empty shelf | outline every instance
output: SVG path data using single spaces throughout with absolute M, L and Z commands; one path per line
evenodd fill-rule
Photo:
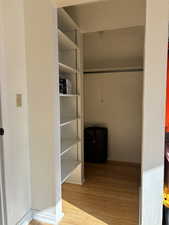
M 62 119 L 61 122 L 60 126 L 62 127 L 68 125 L 73 122 L 77 120 L 77 118 L 64 118 L 66 119 Z
M 76 145 L 81 141 L 78 139 L 64 139 L 66 140 L 62 140 L 61 143 L 61 155 L 65 154 L 67 152 L 72 149 L 75 145 Z
M 63 159 L 62 158 L 61 165 L 61 180 L 62 184 L 71 176 L 72 172 L 76 169 L 79 164 L 80 166 L 80 161 L 73 160 Z
M 78 30 L 79 28 L 78 26 L 69 15 L 63 8 L 59 8 L 58 10 L 59 26 L 62 27 L 63 30 L 65 31 Z
M 60 97 L 77 97 L 79 95 L 75 94 L 60 94 Z
M 77 70 L 72 68 L 72 67 L 66 65 L 62 63 L 59 63 L 59 69 L 61 72 L 68 73 L 75 73 L 73 74 L 77 73 Z
M 62 50 L 73 50 L 78 49 L 78 46 L 67 36 L 60 30 L 58 28 L 59 43 L 59 48 Z

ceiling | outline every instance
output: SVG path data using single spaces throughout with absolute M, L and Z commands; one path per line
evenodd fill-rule
M 84 68 L 87 70 L 94 69 L 107 68 L 138 67 L 142 67 L 143 65 L 144 40 L 144 35 L 145 31 L 143 26 L 138 26 L 136 27 L 126 28 L 102 32 L 87 33 L 83 35 L 84 39 Z
M 67 9 L 69 13 L 76 21 L 79 24 L 81 32 L 84 33 L 94 32 L 108 30 L 118 29 L 132 27 L 140 26 L 144 26 L 145 24 L 145 0 L 104 0 L 106 1 L 101 1 L 88 4 L 83 4 L 75 6 L 69 7 Z
M 108 0 L 56 0 L 55 3 L 56 5 L 57 3 L 57 7 L 63 7 L 75 5 L 83 4 L 95 2 L 102 1 L 110 1 Z

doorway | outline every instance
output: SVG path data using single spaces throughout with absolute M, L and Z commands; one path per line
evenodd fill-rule
M 82 73 L 84 84 L 84 121 L 83 126 L 87 129 L 91 127 L 101 127 L 108 130 L 108 144 L 107 159 L 105 163 L 97 164 L 86 161 L 84 164 L 85 183 L 80 186 L 76 184 L 72 184 L 75 179 L 65 180 L 63 186 L 63 205 L 65 214 L 65 218 L 61 224 L 68 223 L 72 214 L 77 216 L 72 218 L 73 222 L 80 221 L 79 214 L 83 225 L 87 219 L 89 224 L 122 224 L 129 220 L 129 224 L 136 225 L 139 223 L 139 201 L 140 179 L 141 147 L 142 104 L 143 60 L 144 38 L 144 26 L 131 27 L 118 29 L 112 28 L 101 30 L 96 30 L 85 22 L 92 10 L 103 12 L 107 6 L 102 3 L 93 4 L 63 9 L 78 22 L 82 21 L 83 31 L 83 63 L 84 67 Z M 73 106 L 70 102 L 70 96 L 64 96 L 64 102 L 61 98 L 61 105 L 67 106 L 66 112 L 71 112 Z M 69 98 L 69 106 L 66 102 L 65 97 Z M 60 26 L 62 31 L 66 33 L 64 29 Z M 68 61 L 62 61 L 64 65 Z M 74 93 L 78 95 L 81 92 L 75 92 Z M 97 20 L 92 16 L 92 20 Z M 66 75 L 70 78 L 70 73 Z M 76 96 L 71 97 L 75 100 Z M 64 135 L 66 131 L 62 130 Z M 84 156 L 86 150 L 84 147 Z M 76 170 L 76 176 L 79 171 Z

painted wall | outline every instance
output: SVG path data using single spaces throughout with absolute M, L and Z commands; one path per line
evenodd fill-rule
M 8 225 L 14 225 L 28 212 L 31 207 L 30 188 L 30 170 L 29 151 L 28 128 L 28 119 L 27 108 L 28 108 L 27 99 L 26 65 L 25 52 L 24 17 L 23 0 L 0 0 L 0 19 L 1 23 L 0 36 L 1 51 L 0 58 L 0 79 L 1 89 L 2 111 L 2 116 L 3 126 L 5 130 L 5 135 L 3 139 L 4 145 L 5 180 L 6 189 L 7 213 Z M 22 107 L 16 107 L 16 94 L 22 94 Z
M 108 128 L 109 135 L 108 152 L 108 156 L 109 160 L 122 161 L 132 162 L 136 163 L 140 163 L 141 157 L 141 134 L 142 104 L 142 80 L 143 76 L 142 72 L 117 72 L 119 73 L 103 74 L 86 74 L 85 77 L 85 126 L 96 124 L 102 125 Z
M 89 33 L 83 35 L 84 39 L 84 65 L 85 69 L 103 68 L 136 67 L 143 67 L 143 61 L 144 39 L 144 26 L 139 26 L 137 27 L 132 27 L 123 29 L 119 29 L 110 31 L 99 32 Z
M 117 29 L 143 25 L 145 24 L 145 0 L 124 0 L 126 1 L 120 0 L 106 0 L 108 1 L 104 1 L 88 4 L 80 5 L 73 7 L 69 7 L 69 12 L 74 16 L 80 27 L 81 31 L 85 33 L 89 32 L 93 32 L 107 30 Z
M 28 100 L 29 104 L 30 146 L 31 168 L 32 198 L 32 208 L 40 211 L 44 211 L 51 216 L 56 215 L 57 211 L 59 214 L 61 209 L 60 201 L 61 199 L 60 180 L 60 160 L 59 156 L 60 146 L 60 127 L 59 120 L 60 122 L 59 91 L 59 78 L 57 64 L 58 60 L 57 41 L 57 35 L 56 31 L 57 23 L 57 11 L 52 8 L 52 6 L 48 0 L 25 0 L 25 21 L 26 43 L 27 74 L 28 82 Z M 55 205 L 58 205 L 58 211 L 55 210 Z
M 147 0 L 146 13 L 146 25 L 145 40 L 144 75 L 143 109 L 143 129 L 142 134 L 143 138 L 142 145 L 142 198 L 141 196 L 142 203 L 142 207 L 141 225 L 162 225 L 162 202 L 163 192 L 164 154 L 164 142 L 165 120 L 165 105 L 166 85 L 167 63 L 168 29 L 168 0 L 161 1 Z
M 128 73 L 114 73 L 110 75 L 102 74 L 94 74 L 85 75 L 85 121 L 86 125 L 91 123 L 102 124 L 109 128 L 109 160 L 135 162 L 140 162 L 141 148 L 141 126 L 142 108 L 141 110 L 142 102 L 142 72 L 136 72 Z M 89 33 L 84 34 L 84 67 L 86 71 L 94 69 L 121 68 L 126 68 L 130 67 L 143 68 L 144 34 L 144 26 L 139 26 L 137 27 L 133 27 L 109 31 Z M 109 108 L 109 111 L 104 109 Z

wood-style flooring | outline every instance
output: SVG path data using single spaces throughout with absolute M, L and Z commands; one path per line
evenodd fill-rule
M 114 163 L 110 162 L 105 164 L 86 164 L 85 169 L 85 182 L 82 186 L 64 183 L 63 188 L 63 205 L 64 217 L 60 224 L 61 225 L 138 225 L 139 192 L 139 183 L 140 171 L 138 167 L 132 165 L 120 163 Z M 42 225 L 39 223 L 34 221 L 30 225 Z

